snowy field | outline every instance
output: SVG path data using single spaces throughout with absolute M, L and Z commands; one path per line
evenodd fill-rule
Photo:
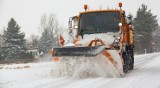
M 123 78 L 109 77 L 94 77 L 82 79 L 76 79 L 68 77 L 57 77 L 54 75 L 52 74 L 54 73 L 53 69 L 57 63 L 51 62 L 32 63 L 24 64 L 2 65 L 0 63 L 0 88 L 160 88 L 160 53 L 152 53 L 154 54 L 149 54 L 139 55 L 135 56 L 135 66 L 134 70 L 127 73 Z

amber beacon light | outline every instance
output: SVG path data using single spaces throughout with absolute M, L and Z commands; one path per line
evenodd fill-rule
M 122 3 L 120 1 L 118 5 L 120 6 L 118 7 L 122 7 Z
M 84 6 L 85 12 L 88 8 L 88 5 L 86 3 Z

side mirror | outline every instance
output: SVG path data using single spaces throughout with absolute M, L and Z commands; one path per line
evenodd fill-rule
M 68 25 L 69 28 L 72 28 L 72 22 L 73 21 L 69 20 Z
M 72 28 L 72 17 L 69 18 L 68 27 L 71 28 Z
M 127 22 L 128 24 L 132 24 L 132 15 L 128 15 L 127 18 Z

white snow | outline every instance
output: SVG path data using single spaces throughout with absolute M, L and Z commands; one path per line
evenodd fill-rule
M 91 40 L 100 39 L 108 46 L 110 45 L 113 43 L 114 39 L 116 38 L 113 35 L 116 35 L 116 34 L 109 34 L 109 33 L 100 33 L 100 34 L 88 34 L 88 35 L 86 34 L 83 36 L 83 39 L 79 38 L 80 40 L 76 43 L 78 45 L 78 44 L 81 44 L 82 46 L 87 46 Z M 105 42 L 106 40 L 107 42 Z M 118 34 L 118 33 L 117 34 Z
M 58 63 L 52 62 L 54 61 L 49 62 L 33 63 L 24 64 L 20 64 L 4 65 L 0 64 L 0 88 L 160 88 L 160 62 L 159 57 L 160 59 L 160 53 L 155 53 L 151 54 L 137 55 L 135 57 L 135 66 L 134 70 L 127 73 L 123 78 L 118 77 L 114 77 L 102 76 L 105 74 L 101 74 L 100 77 L 93 77 L 82 79 L 78 79 L 67 77 L 55 77 L 53 69 Z M 97 68 L 97 73 L 102 73 L 101 70 L 101 68 Z M 84 66 L 83 68 L 87 67 L 88 66 Z
M 93 40 L 97 39 L 101 39 L 106 45 L 107 46 L 109 46 L 114 42 L 115 38 L 119 37 L 120 31 L 116 33 L 109 33 L 111 32 L 106 33 L 102 33 L 90 34 L 84 34 L 83 38 L 83 40 L 81 36 L 78 36 L 78 42 L 77 40 L 76 45 L 87 46 L 88 46 L 89 43 Z M 75 44 L 73 43 L 75 36 L 75 34 L 76 29 L 73 29 L 72 32 L 75 32 L 70 34 L 69 35 L 69 30 L 66 30 L 65 33 L 64 31 L 62 35 L 65 41 L 64 47 L 69 46 L 75 46 Z M 108 42 L 105 42 L 106 41 Z

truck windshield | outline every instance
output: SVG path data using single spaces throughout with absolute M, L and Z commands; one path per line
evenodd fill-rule
M 80 25 L 80 30 L 84 32 L 82 33 L 85 34 L 100 33 L 114 32 L 118 32 L 118 30 L 119 32 L 118 25 L 120 21 L 120 14 L 117 10 L 117 12 L 94 12 L 81 14 Z

